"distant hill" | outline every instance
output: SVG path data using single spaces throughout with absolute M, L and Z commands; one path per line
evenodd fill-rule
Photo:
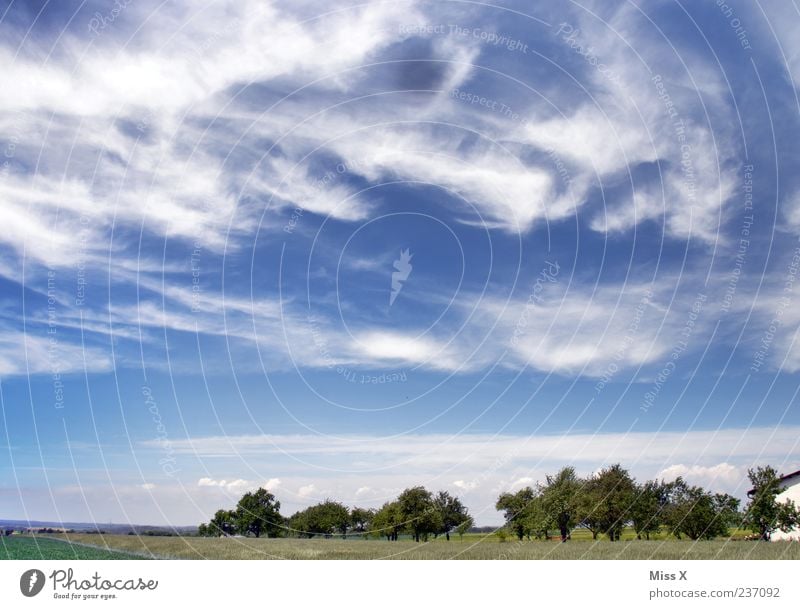
M 174 527 L 158 525 L 152 525 L 101 523 L 44 521 L 32 520 L 14 520 L 0 519 L 0 530 L 24 530 L 30 528 L 58 528 L 69 529 L 79 532 L 103 532 L 113 534 L 123 534 L 132 533 L 137 534 L 158 533 L 162 534 L 169 533 L 184 534 L 196 532 L 197 526 L 180 526 Z

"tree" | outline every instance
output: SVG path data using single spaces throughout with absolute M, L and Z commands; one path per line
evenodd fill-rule
M 546 475 L 546 484 L 540 491 L 542 509 L 546 522 L 558 528 L 562 542 L 567 542 L 571 530 L 576 525 L 579 505 L 579 495 L 581 491 L 582 483 L 578 478 L 573 467 L 564 467 L 554 476 Z M 531 523 L 535 531 L 535 523 Z M 545 523 L 545 530 L 549 527 Z
M 554 525 L 553 519 L 545 508 L 541 487 L 537 485 L 533 499 L 528 502 L 523 514 L 523 526 L 529 539 L 532 534 L 536 539 L 550 539 L 549 531 Z
M 754 532 L 758 534 L 762 540 L 768 541 L 776 530 L 788 532 L 800 522 L 800 513 L 792 500 L 777 502 L 777 496 L 782 490 L 780 483 L 780 477 L 774 468 L 767 466 L 748 469 L 748 475 L 752 488 L 748 495 L 750 499 L 744 514 L 743 523 Z
M 597 506 L 602 499 L 599 486 L 591 478 L 584 483 L 584 486 L 578 498 L 578 526 L 589 530 L 592 534 L 593 541 L 596 540 L 598 535 L 601 531 L 601 513 Z
M 714 495 L 698 486 L 690 486 L 680 477 L 669 485 L 669 501 L 666 511 L 666 521 L 674 535 L 678 537 L 685 535 L 693 540 L 704 539 L 712 539 L 718 536 L 727 536 L 730 523 L 735 517 L 739 504 L 739 500 L 727 494 L 718 494 Z
M 514 493 L 507 492 L 500 495 L 496 503 L 496 510 L 503 511 L 507 527 L 521 540 L 526 536 L 530 536 L 532 528 L 530 516 L 533 508 L 533 504 L 534 500 L 537 496 L 537 492 L 530 487 L 526 487 Z
M 651 534 L 659 531 L 664 518 L 669 495 L 669 488 L 666 483 L 650 480 L 641 485 L 637 485 L 633 502 L 630 509 L 630 518 L 638 539 L 644 537 L 649 540 Z
M 276 500 L 275 496 L 264 488 L 260 488 L 253 492 L 248 492 L 240 499 L 235 510 L 235 520 L 237 530 L 244 535 L 251 534 L 258 538 L 264 533 L 269 537 L 278 537 L 284 529 L 284 519 L 280 513 L 280 502 Z
M 288 522 L 289 531 L 291 535 L 303 538 L 305 537 L 310 538 L 317 534 L 317 531 L 314 531 L 309 519 L 308 509 L 296 512 L 296 513 L 289 517 Z
M 377 510 L 353 507 L 350 512 L 349 521 L 354 533 L 362 534 L 368 532 Z
M 397 541 L 399 534 L 403 528 L 403 520 L 399 504 L 397 501 L 385 503 L 375 514 L 372 520 L 370 527 L 372 534 L 379 536 L 386 536 L 388 541 Z
M 468 532 L 474 525 L 474 521 L 473 516 L 467 515 L 465 520 L 464 520 L 456 527 L 456 532 L 459 536 L 460 540 L 463 541 L 464 534 Z
M 350 524 L 350 515 L 348 509 L 341 503 L 329 499 L 325 501 L 307 508 L 294 514 L 289 521 L 290 527 L 298 536 L 311 538 L 315 535 L 323 535 L 328 536 L 338 533 L 345 537 Z
M 329 499 L 318 506 L 321 513 L 323 521 L 332 534 L 335 532 L 341 534 L 345 539 L 350 523 L 350 513 L 346 506 L 338 502 Z
M 218 510 L 207 525 L 202 525 L 203 536 L 214 537 L 218 537 L 222 535 L 227 536 L 235 534 L 237 529 L 236 524 L 236 517 L 234 512 L 230 510 Z M 199 527 L 198 531 L 199 535 L 201 530 Z
M 434 534 L 444 534 L 447 540 L 450 541 L 450 532 L 457 527 L 469 517 L 467 508 L 461 502 L 458 498 L 451 495 L 445 491 L 440 491 L 433 499 L 434 506 L 438 514 L 438 519 L 440 523 L 440 527 Z
M 742 521 L 742 515 L 739 510 L 740 500 L 726 493 L 716 493 L 713 497 L 713 503 L 719 519 L 723 521 L 726 529 L 740 526 Z M 727 529 L 725 534 L 727 535 Z
M 439 512 L 436 509 L 431 492 L 420 486 L 404 490 L 399 496 L 398 501 L 401 518 L 413 536 L 415 541 L 419 542 L 421 538 L 427 539 L 428 534 L 433 534 L 442 528 Z
M 602 470 L 587 481 L 581 494 L 580 509 L 580 520 L 583 526 L 591 530 L 595 539 L 598 532 L 606 533 L 611 541 L 619 540 L 623 528 L 630 517 L 629 512 L 635 496 L 635 484 L 629 473 L 618 463 Z

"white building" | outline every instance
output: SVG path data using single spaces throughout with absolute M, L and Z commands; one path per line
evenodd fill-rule
M 796 505 L 800 506 L 800 470 L 794 472 L 781 477 L 780 482 L 782 492 L 777 495 L 776 499 L 779 503 L 790 499 L 794 501 Z M 786 533 L 779 530 L 774 532 L 771 537 L 772 541 L 783 540 L 796 540 L 800 541 L 800 528 L 796 527 L 791 531 Z

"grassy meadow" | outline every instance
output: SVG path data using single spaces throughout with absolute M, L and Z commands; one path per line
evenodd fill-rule
M 25 535 L 26 536 L 15 535 L 8 537 L 0 536 L 0 560 L 110 560 L 147 558 L 149 556 L 139 555 L 117 550 L 110 550 L 90 544 L 84 545 L 79 542 L 75 543 L 41 536 Z M 91 541 L 96 543 L 96 539 Z
M 624 540 L 613 543 L 606 540 L 576 539 L 564 544 L 553 541 L 518 541 L 514 538 L 500 541 L 498 537 L 473 534 L 447 541 L 440 539 L 419 543 L 408 540 L 393 542 L 371 539 L 270 539 L 238 538 L 165 537 L 124 535 L 71 534 L 58 536 L 13 539 L 9 558 L 49 558 L 51 550 L 59 554 L 51 558 L 78 559 L 103 558 L 231 559 L 342 560 L 375 559 L 441 560 L 456 559 L 490 560 L 495 559 L 522 560 L 627 559 L 631 560 L 740 559 L 800 559 L 800 543 L 782 542 L 759 542 L 724 540 L 694 542 L 686 540 Z M 15 542 L 22 542 L 17 548 L 27 548 L 29 556 L 21 556 L 13 550 Z M 36 542 L 41 550 L 37 555 Z

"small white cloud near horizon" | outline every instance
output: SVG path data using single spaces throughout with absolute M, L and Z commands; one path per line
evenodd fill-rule
M 735 466 L 726 462 L 710 466 L 675 464 L 663 469 L 658 473 L 657 478 L 672 482 L 680 476 L 690 483 L 695 484 L 713 489 L 719 487 L 729 487 L 741 482 L 746 476 L 746 468 Z
M 217 480 L 205 477 L 198 480 L 197 486 L 204 487 L 217 487 L 229 490 L 243 489 L 252 486 L 251 482 L 243 479 L 227 480 Z

